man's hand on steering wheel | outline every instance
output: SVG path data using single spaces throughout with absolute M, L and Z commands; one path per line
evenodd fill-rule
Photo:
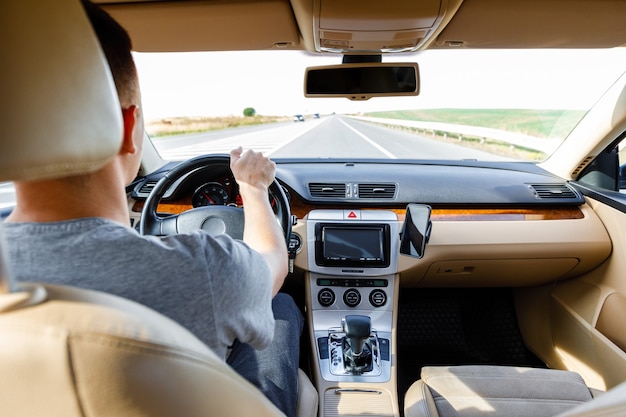
M 275 178 L 276 167 L 275 163 L 261 153 L 249 150 L 244 153 L 241 146 L 231 151 L 230 156 L 230 168 L 240 188 L 244 185 L 249 185 L 255 187 L 260 187 L 265 190 L 267 190 Z

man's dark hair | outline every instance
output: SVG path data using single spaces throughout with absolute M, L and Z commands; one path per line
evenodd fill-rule
M 136 67 L 131 53 L 132 49 L 131 39 L 126 30 L 105 11 L 87 0 L 82 0 L 83 6 L 95 32 L 109 65 L 116 87 L 119 99 L 122 106 L 133 104 L 135 97 L 138 97 L 138 83 Z

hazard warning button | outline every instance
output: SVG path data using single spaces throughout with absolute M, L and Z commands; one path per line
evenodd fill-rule
M 361 218 L 361 211 L 359 210 L 343 210 L 343 216 L 344 220 L 360 220 Z

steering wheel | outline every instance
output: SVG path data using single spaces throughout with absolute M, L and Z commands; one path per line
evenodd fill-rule
M 209 169 L 213 167 L 220 167 L 230 172 L 230 157 L 226 155 L 204 155 L 190 159 L 179 164 L 162 177 L 152 190 L 146 200 L 142 211 L 139 228 L 141 234 L 155 235 L 160 236 L 181 233 L 188 233 L 195 230 L 202 229 L 213 235 L 227 234 L 235 239 L 243 239 L 244 217 L 242 208 L 232 206 L 214 205 L 198 207 L 183 212 L 177 215 L 160 216 L 157 212 L 158 205 L 168 188 L 179 179 L 199 169 Z M 269 198 L 275 201 L 276 214 L 277 220 L 281 227 L 287 244 L 291 234 L 291 214 L 288 200 L 282 187 L 275 179 L 268 189 Z

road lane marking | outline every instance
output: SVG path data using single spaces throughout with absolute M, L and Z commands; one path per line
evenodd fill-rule
M 397 157 L 388 151 L 380 145 L 369 138 L 342 120 L 338 120 L 342 123 L 363 139 L 373 146 L 378 150 L 387 156 L 388 158 L 393 159 L 397 159 Z

